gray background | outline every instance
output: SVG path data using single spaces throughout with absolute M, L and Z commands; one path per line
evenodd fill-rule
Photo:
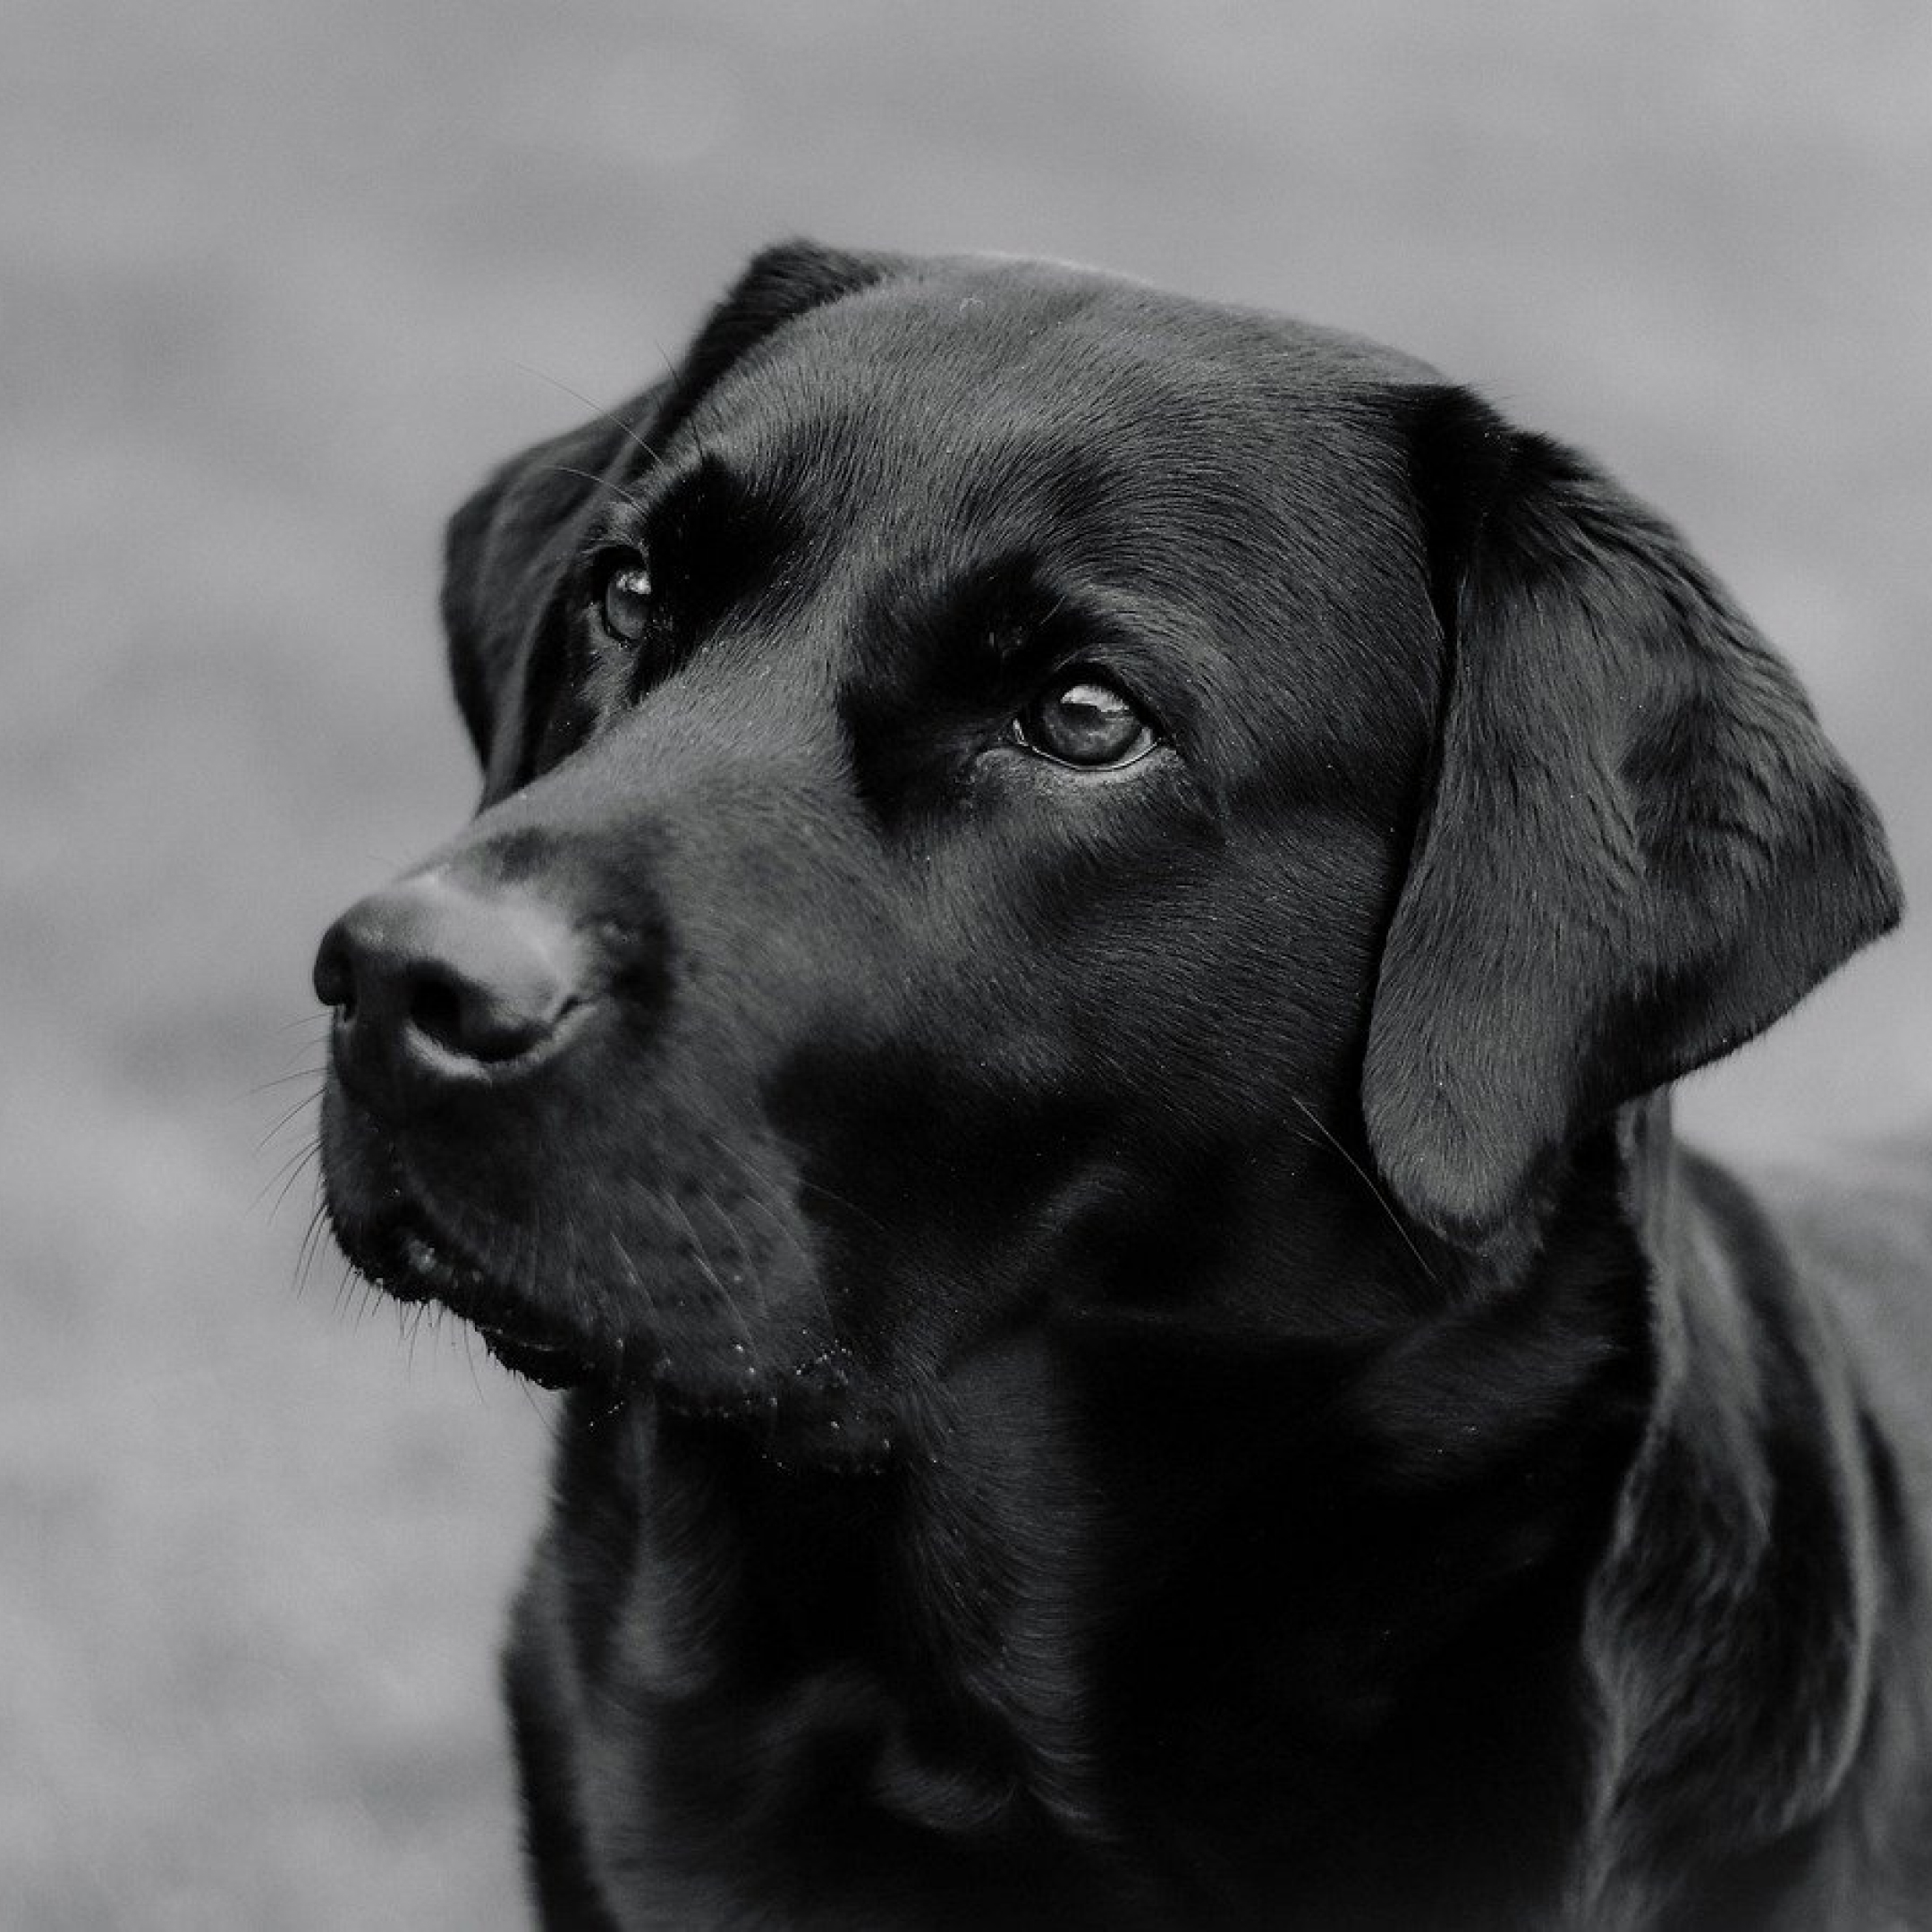
M 12 0 L 0 45 L 0 551 L 7 572 L 0 652 L 0 1912 L 8 1926 L 484 1927 L 518 1922 L 508 1784 L 491 1683 L 498 1614 L 536 1510 L 545 1411 L 453 1333 L 404 1336 L 322 1257 L 295 1292 L 318 1033 L 305 984 L 313 940 L 332 913 L 455 826 L 473 792 L 431 622 L 440 518 L 496 455 L 583 412 L 544 375 L 602 401 L 639 386 L 757 243 L 797 231 L 851 242 L 1040 252 L 1099 262 L 1201 293 L 1275 305 L 1402 343 L 1599 454 L 1681 521 L 1794 661 L 1892 822 L 1910 887 L 1932 900 L 1927 539 L 1932 522 L 1932 15 L 1916 0 L 1734 4 L 1041 4 L 894 7 L 878 1 L 293 5 L 287 0 Z M 1725 1139 L 1779 1148 L 1932 1111 L 1925 928 L 1865 958 L 1741 1062 L 1694 1083 L 1688 1110 Z

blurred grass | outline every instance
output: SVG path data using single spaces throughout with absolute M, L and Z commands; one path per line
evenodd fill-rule
M 431 615 L 439 519 L 488 461 L 578 411 L 524 364 L 598 397 L 635 387 L 753 246 L 777 235 L 1061 254 L 1355 327 L 1411 346 L 1602 455 L 1681 520 L 1808 676 L 1829 724 L 1879 796 L 1919 897 L 1932 878 L 1926 533 L 1932 528 L 1932 18 L 1915 4 L 1414 7 L 1223 0 L 895 9 L 878 0 L 346 5 L 14 2 L 0 86 L 0 470 L 8 625 L 0 638 L 0 970 L 6 1028 L 0 1170 L 0 1918 L 20 1927 L 484 1927 L 521 1921 L 492 1663 L 500 1610 L 537 1508 L 543 1422 L 537 1405 L 454 1339 L 343 1318 L 332 1258 L 292 1292 L 308 1176 L 271 1212 L 318 1054 L 305 971 L 320 926 L 466 812 L 472 778 L 442 682 Z M 1729 1139 L 1772 1146 L 1904 1118 L 1932 1100 L 1928 940 L 1913 936 L 1857 964 L 1767 1045 L 1694 1087 L 1689 1112 Z

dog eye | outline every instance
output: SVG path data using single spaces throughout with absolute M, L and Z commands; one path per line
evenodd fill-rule
M 1018 743 L 1058 763 L 1086 769 L 1114 768 L 1133 763 L 1153 749 L 1157 741 L 1154 730 L 1131 699 L 1115 686 L 1090 672 L 1075 673 L 1047 687 L 1015 719 L 1013 732 Z
M 648 567 L 641 556 L 633 555 L 619 561 L 604 578 L 597 610 L 603 628 L 614 640 L 633 645 L 642 639 L 650 623 L 652 585 Z

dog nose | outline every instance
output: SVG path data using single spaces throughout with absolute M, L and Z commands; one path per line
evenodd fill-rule
M 455 1078 L 536 1055 L 554 1039 L 564 1017 L 586 999 L 584 952 L 571 924 L 555 908 L 523 893 L 471 890 L 438 872 L 406 879 L 361 900 L 331 927 L 320 944 L 312 975 L 318 998 L 335 1010 L 334 1051 L 345 1075 L 390 1079 L 403 1073 Z

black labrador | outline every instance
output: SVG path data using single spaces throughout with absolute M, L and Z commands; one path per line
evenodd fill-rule
M 504 467 L 453 520 L 445 603 L 457 692 L 487 777 L 469 829 L 330 930 L 315 976 L 335 1021 L 323 1131 L 333 1225 L 369 1279 L 459 1312 L 513 1370 L 564 1389 L 553 1515 L 518 1607 L 507 1670 L 540 1911 L 553 1927 L 1867 1928 L 1932 1926 L 1932 1651 L 1924 1590 L 1929 1252 L 1920 1163 L 1778 1209 L 1671 1139 L 1666 1084 L 1761 1030 L 1899 911 L 1881 828 L 1786 670 L 1672 530 L 1592 465 L 1406 358 L 1354 338 L 1054 265 L 852 254 L 794 244 L 758 258 L 657 388 Z

